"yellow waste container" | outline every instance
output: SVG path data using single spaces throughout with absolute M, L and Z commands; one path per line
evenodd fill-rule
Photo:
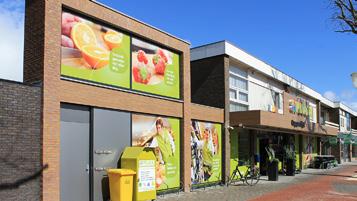
M 134 170 L 137 173 L 134 177 L 134 192 L 133 201 L 138 201 L 155 200 L 156 198 L 156 166 L 155 167 L 156 162 L 156 158 L 153 151 L 153 148 L 145 147 L 126 147 L 121 157 L 121 167 Z
M 110 196 L 110 200 L 113 201 L 132 201 L 133 195 L 133 176 L 136 174 L 135 171 L 128 169 L 108 169 L 107 171 L 109 178 Z

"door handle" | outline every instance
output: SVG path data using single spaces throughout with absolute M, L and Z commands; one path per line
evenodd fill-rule
M 113 152 L 109 150 L 97 150 L 96 149 L 95 154 L 112 154 Z
M 105 171 L 107 169 L 102 167 L 97 167 L 95 168 L 94 169 L 94 170 L 100 172 L 101 171 Z
M 86 169 L 85 169 L 88 174 L 89 174 L 89 164 L 87 164 L 86 167 Z

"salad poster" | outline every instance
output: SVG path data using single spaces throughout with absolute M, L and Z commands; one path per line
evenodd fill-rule
M 175 118 L 159 117 L 155 116 L 132 114 L 132 146 L 151 147 L 155 149 L 156 163 L 156 171 L 155 178 L 157 190 L 164 190 L 174 188 L 178 188 L 180 185 L 180 120 Z
M 130 86 L 130 37 L 120 32 L 98 24 L 83 18 L 67 12 L 62 12 L 61 43 L 61 75 L 74 78 L 96 82 L 118 87 L 129 88 Z
M 168 50 L 151 44 L 125 34 L 121 32 L 96 23 L 92 21 L 67 12 L 62 12 L 61 37 L 61 75 L 72 78 L 128 89 L 178 99 L 180 98 L 180 72 L 179 55 Z
M 221 180 L 222 152 L 222 148 L 221 139 L 222 135 L 221 124 L 216 124 L 196 121 L 192 121 L 191 132 L 191 158 L 192 156 L 191 165 L 191 180 L 192 184 L 198 184 L 208 182 L 216 182 Z
M 173 53 L 165 49 L 163 49 L 135 38 L 132 38 L 132 89 L 140 91 L 169 97 L 174 98 L 181 98 L 179 93 L 180 89 L 179 68 L 179 58 L 178 54 Z

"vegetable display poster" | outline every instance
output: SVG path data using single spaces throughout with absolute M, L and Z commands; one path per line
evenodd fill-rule
M 180 89 L 179 68 L 179 57 L 178 55 L 167 50 L 145 42 L 135 38 L 132 38 L 132 44 L 131 48 L 132 54 L 132 89 L 140 91 L 169 97 L 174 98 L 181 98 L 179 93 Z
M 222 148 L 221 139 L 222 135 L 221 124 L 216 124 L 196 121 L 192 121 L 191 132 L 191 154 L 192 158 L 191 165 L 191 180 L 192 184 L 198 184 L 208 182 L 216 182 L 221 180 L 222 152 Z
M 132 114 L 132 146 L 150 147 L 155 148 L 156 164 L 156 190 L 164 190 L 174 188 L 178 188 L 180 185 L 180 123 L 179 119 L 144 115 Z
M 81 79 L 113 86 L 117 87 L 128 88 L 130 87 L 130 37 L 120 32 L 98 24 L 73 14 L 66 12 L 62 12 L 61 43 L 61 75 L 73 78 Z

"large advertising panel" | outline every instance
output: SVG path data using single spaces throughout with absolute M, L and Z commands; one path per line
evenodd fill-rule
M 168 50 L 130 36 L 119 31 L 102 25 L 74 14 L 67 12 L 62 12 L 61 41 L 61 75 L 67 77 L 108 85 L 121 88 L 131 89 L 137 91 L 178 99 L 180 98 L 180 72 L 179 55 Z
M 148 43 L 132 37 L 132 89 L 173 98 L 180 98 L 179 89 L 180 91 L 179 66 L 179 58 L 178 54 L 173 53 L 167 50 Z
M 62 12 L 61 47 L 61 75 L 69 77 L 81 79 L 123 88 L 130 88 L 130 37 L 127 35 L 120 32 L 67 12 Z
M 156 162 L 156 190 L 162 190 L 174 188 L 178 188 L 180 185 L 180 123 L 179 119 L 173 118 L 144 115 L 134 114 L 132 116 L 132 146 L 136 146 L 149 147 L 155 148 Z
M 222 132 L 221 124 L 216 124 L 204 122 L 196 121 L 192 121 L 191 132 L 191 154 L 192 158 L 191 165 L 191 180 L 192 184 L 198 184 L 208 182 L 216 182 L 221 180 L 222 152 L 222 146 L 221 142 Z

